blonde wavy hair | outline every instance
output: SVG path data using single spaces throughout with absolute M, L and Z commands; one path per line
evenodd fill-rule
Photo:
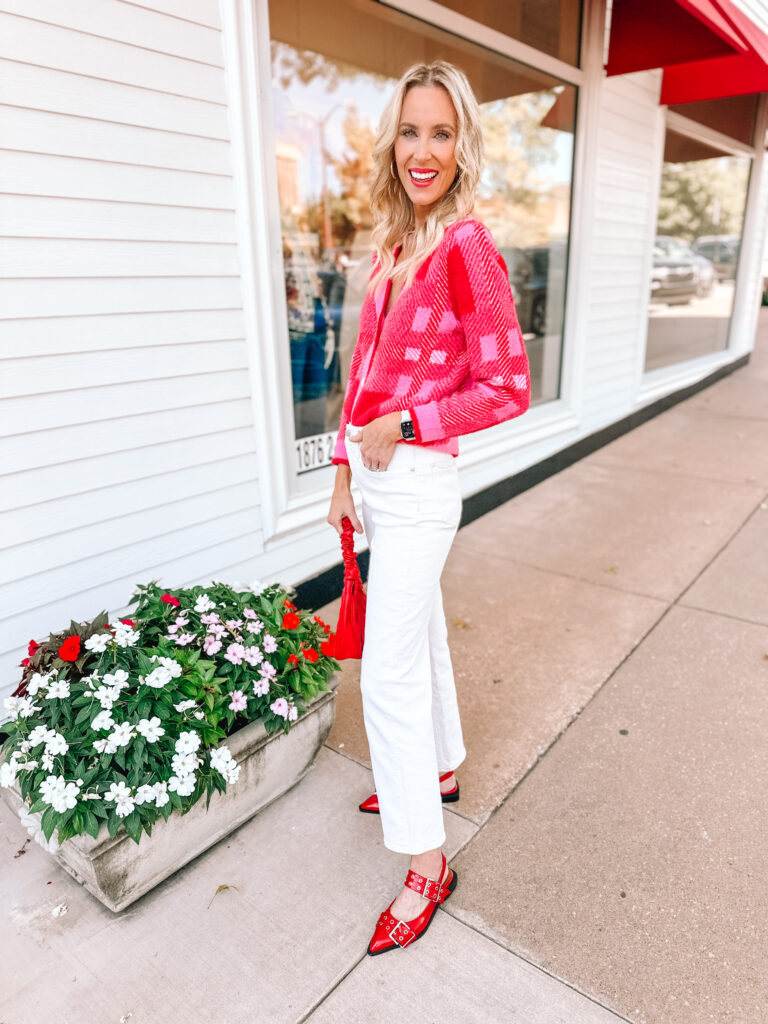
M 484 147 L 479 106 L 465 73 L 447 61 L 414 64 L 401 77 L 381 117 L 373 152 L 373 167 L 371 177 L 371 206 L 373 218 L 372 238 L 381 266 L 369 284 L 369 291 L 374 292 L 382 280 L 391 276 L 394 282 L 402 278 L 404 287 L 410 285 L 420 265 L 440 244 L 447 226 L 471 213 L 483 165 Z M 439 86 L 445 89 L 453 104 L 457 120 L 455 153 L 458 169 L 454 182 L 428 213 L 425 224 L 415 232 L 415 248 L 410 256 L 395 263 L 393 248 L 415 230 L 414 208 L 394 168 L 394 147 L 398 134 L 403 103 L 406 93 L 415 86 Z

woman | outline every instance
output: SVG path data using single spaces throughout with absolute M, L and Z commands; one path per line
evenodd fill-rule
M 377 792 L 359 808 L 380 813 L 385 846 L 412 857 L 404 887 L 380 918 L 368 948 L 370 956 L 410 944 L 424 933 L 438 907 L 456 887 L 456 874 L 445 861 L 442 804 L 459 798 L 454 772 L 465 756 L 440 590 L 440 575 L 460 520 L 461 498 L 456 462 L 458 437 L 524 413 L 530 402 L 529 368 L 504 262 L 486 228 L 470 215 L 482 165 L 483 148 L 479 107 L 465 75 L 451 64 L 441 61 L 411 67 L 399 81 L 384 113 L 374 151 L 372 195 L 374 255 L 370 284 L 360 315 L 360 329 L 351 364 L 333 463 L 338 466 L 328 520 L 339 532 L 345 515 L 362 532 L 350 491 L 352 478 L 361 491 L 363 520 L 370 551 L 365 639 L 360 678 L 364 716 Z

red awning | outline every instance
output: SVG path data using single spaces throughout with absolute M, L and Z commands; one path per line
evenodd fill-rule
M 614 75 L 660 67 L 664 69 L 660 102 L 664 104 L 676 104 L 768 90 L 768 36 L 729 0 L 613 0 L 610 43 L 606 75 Z

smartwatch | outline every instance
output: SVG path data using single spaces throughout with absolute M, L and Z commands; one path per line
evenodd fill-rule
M 402 410 L 401 415 L 401 421 L 400 428 L 402 440 L 411 441 L 415 440 L 415 432 L 413 422 L 409 410 Z

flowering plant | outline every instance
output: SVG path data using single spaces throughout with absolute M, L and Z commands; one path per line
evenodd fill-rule
M 299 611 L 278 584 L 256 593 L 218 583 L 167 592 L 154 581 L 136 588 L 130 619 L 109 620 L 106 612 L 87 623 L 76 623 L 41 644 L 31 641 L 21 684 L 4 703 L 12 719 L 2 751 L 11 751 L 0 767 L 0 786 L 18 785 L 30 814 L 42 813 L 41 830 L 51 848 L 75 834 L 97 835 L 103 821 L 113 836 L 121 825 L 136 843 L 160 816 L 167 820 L 174 808 L 183 814 L 199 799 L 236 782 L 241 769 L 222 740 L 239 726 L 260 717 L 268 733 L 287 732 L 312 698 L 328 687 L 328 676 L 340 666 L 333 656 L 334 637 L 328 625 Z

